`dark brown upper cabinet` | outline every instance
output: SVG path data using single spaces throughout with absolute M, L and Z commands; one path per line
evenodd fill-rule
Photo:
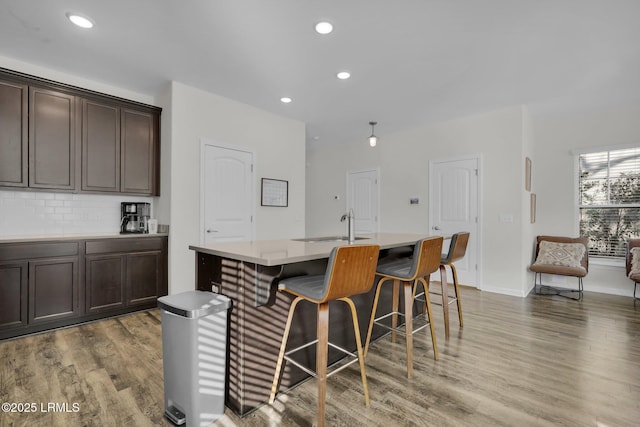
M 82 99 L 82 190 L 94 192 L 114 192 L 145 195 L 158 195 L 158 140 L 157 135 L 158 117 L 157 113 L 121 107 L 117 105 L 93 100 Z
M 112 104 L 92 100 L 82 99 L 82 178 L 81 189 L 86 191 L 115 192 L 120 192 L 120 152 L 121 148 L 120 141 L 120 108 Z
M 28 166 L 28 88 L 26 84 L 15 83 L 8 81 L 0 80 L 0 185 L 16 187 L 26 187 L 28 183 L 27 170 Z
M 159 147 L 156 142 L 157 124 L 156 115 L 146 112 L 130 109 L 122 109 L 121 116 L 121 192 L 125 193 L 146 194 L 152 195 L 157 193 L 157 179 L 156 168 L 157 158 L 156 151 Z
M 29 186 L 35 188 L 75 190 L 76 138 L 75 122 L 76 118 L 76 97 L 72 95 L 38 87 L 29 87 Z
M 132 194 L 148 196 L 159 196 L 160 153 L 159 126 L 161 109 L 155 107 L 0 68 L 0 187 L 17 187 L 93 193 Z

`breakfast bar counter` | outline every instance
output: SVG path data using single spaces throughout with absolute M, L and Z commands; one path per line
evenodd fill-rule
M 308 274 L 324 274 L 331 250 L 335 247 L 350 244 L 340 237 L 317 238 L 218 243 L 206 245 L 193 245 L 189 247 L 196 252 L 196 289 L 223 294 L 232 300 L 229 322 L 229 354 L 226 405 L 243 416 L 268 400 L 291 297 L 277 290 L 277 283 L 284 278 Z M 376 244 L 380 246 L 380 263 L 410 254 L 415 241 L 428 236 L 415 234 L 378 233 L 359 236 L 354 244 Z M 316 333 L 316 305 L 302 302 L 295 314 L 287 347 L 294 348 L 305 342 Z M 349 311 L 346 305 L 331 303 L 330 342 L 354 351 L 355 346 Z M 373 288 L 369 293 L 355 296 L 353 300 L 356 305 L 360 324 L 368 324 L 374 293 Z M 287 363 L 282 378 L 280 391 L 303 380 L 309 375 Z M 315 352 L 312 347 L 302 354 L 299 361 L 309 367 L 315 367 Z M 382 291 L 380 307 L 391 307 L 391 292 Z M 329 364 L 343 356 L 330 350 Z M 374 339 L 382 336 L 386 330 L 374 328 Z
M 334 247 L 349 244 L 347 238 L 342 236 L 312 238 L 250 241 L 246 242 L 229 242 L 206 245 L 191 245 L 190 249 L 200 252 L 249 262 L 265 266 L 276 266 L 319 259 L 328 257 L 330 252 Z M 376 244 L 380 246 L 381 250 L 398 247 L 412 245 L 418 240 L 427 236 L 415 234 L 389 233 L 359 234 L 354 244 Z

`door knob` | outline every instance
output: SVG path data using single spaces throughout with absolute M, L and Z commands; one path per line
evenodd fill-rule
M 440 230 L 442 229 L 438 226 L 434 226 L 433 229 L 436 230 Z
M 218 232 L 218 230 L 207 229 L 206 231 L 207 233 L 211 233 Z

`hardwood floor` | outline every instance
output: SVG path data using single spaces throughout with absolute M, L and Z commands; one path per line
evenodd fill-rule
M 359 369 L 356 364 L 331 377 L 327 383 L 327 424 L 339 426 L 637 426 L 640 422 L 640 304 L 627 297 L 586 293 L 582 302 L 556 297 L 532 295 L 524 299 L 466 289 L 461 292 L 466 327 L 458 329 L 457 316 L 452 312 L 451 338 L 446 342 L 439 307 L 434 307 L 440 360 L 433 360 L 431 341 L 426 330 L 415 336 L 414 375 L 409 381 L 406 376 L 404 340 L 401 336 L 394 344 L 386 337 L 371 346 L 366 364 L 371 402 L 371 408 L 364 407 Z M 0 426 L 171 426 L 164 417 L 160 317 L 157 309 L 23 338 L 0 342 L 0 402 L 37 403 L 37 411 L 30 413 L 0 413 Z M 228 411 L 214 426 L 303 426 L 315 423 L 316 381 L 311 380 L 281 395 L 272 406 L 265 405 L 242 419 Z M 46 411 L 48 402 L 68 403 L 67 412 Z

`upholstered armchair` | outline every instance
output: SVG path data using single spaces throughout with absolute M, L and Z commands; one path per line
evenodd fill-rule
M 578 297 L 567 296 L 570 298 L 577 299 L 582 299 L 583 289 L 583 278 L 588 274 L 588 239 L 585 237 L 579 237 L 575 238 L 558 236 L 537 236 L 536 242 L 535 261 L 530 267 L 530 270 L 534 272 L 534 293 L 539 294 L 548 294 L 564 296 L 561 292 L 565 292 L 578 293 Z M 556 288 L 542 284 L 542 274 L 547 274 L 576 277 L 578 280 L 578 289 Z
M 629 239 L 626 244 L 626 273 L 628 278 L 634 281 L 634 292 L 633 294 L 635 300 L 636 298 L 636 290 L 637 286 L 640 282 L 640 239 Z

